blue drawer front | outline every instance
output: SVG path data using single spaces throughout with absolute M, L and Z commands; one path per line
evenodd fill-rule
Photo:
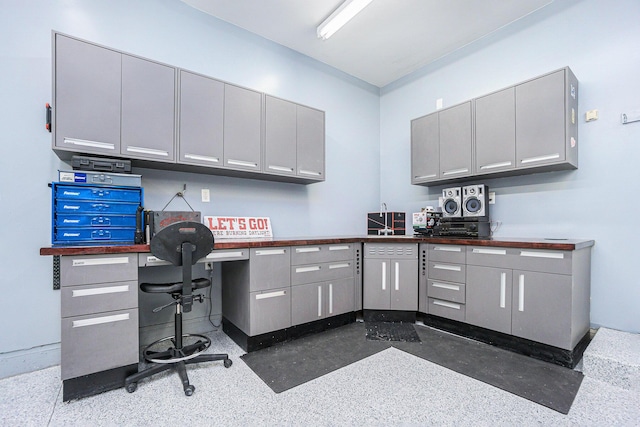
M 139 203 L 110 202 L 90 201 L 82 201 L 56 200 L 55 205 L 56 213 L 61 214 L 124 214 L 135 215 L 138 207 Z
M 68 200 L 115 201 L 141 203 L 141 190 L 134 188 L 100 187 L 76 185 L 55 185 L 54 196 L 57 200 L 63 199 Z
M 127 242 L 134 242 L 135 228 L 113 228 L 109 229 L 95 228 L 58 228 L 54 234 L 54 244 L 83 243 Z
M 126 227 L 136 227 L 136 217 L 131 215 L 70 215 L 62 214 L 56 216 L 55 223 L 56 227 Z

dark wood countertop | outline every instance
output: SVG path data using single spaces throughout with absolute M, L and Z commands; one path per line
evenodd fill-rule
M 360 242 L 367 243 L 419 243 L 452 244 L 472 246 L 484 246 L 531 249 L 566 250 L 576 250 L 586 248 L 594 245 L 594 240 L 578 239 L 513 238 L 507 237 L 484 239 L 472 239 L 410 236 L 338 236 L 334 237 L 323 237 L 277 238 L 265 240 L 246 240 L 216 241 L 214 250 L 230 249 L 325 244 L 356 243 Z M 107 246 L 80 246 L 44 247 L 40 249 L 40 255 L 83 255 L 129 253 L 150 253 L 149 245 L 143 244 L 141 245 Z

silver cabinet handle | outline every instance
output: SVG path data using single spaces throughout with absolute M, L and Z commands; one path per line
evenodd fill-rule
M 219 157 L 214 157 L 195 154 L 185 154 L 185 158 L 193 160 L 197 160 L 202 161 L 214 163 L 219 163 L 220 160 Z
M 339 264 L 333 264 L 329 265 L 329 269 L 331 270 L 332 269 L 347 268 L 351 266 L 351 264 L 349 263 L 343 263 Z
M 564 258 L 564 254 L 560 252 L 545 252 L 525 251 L 521 251 L 519 256 L 530 257 L 544 258 L 555 259 L 562 259 Z
M 322 174 L 321 172 L 305 170 L 304 169 L 300 169 L 298 172 L 299 174 L 315 176 L 321 176 Z
M 502 162 L 496 163 L 480 166 L 480 169 L 483 170 L 498 168 L 503 167 L 511 166 L 513 162 L 509 161 L 504 161 L 506 162 Z
M 493 249 L 477 248 L 472 249 L 472 253 L 480 254 L 495 255 L 506 255 L 507 253 L 508 252 L 504 249 Z
M 129 291 L 129 285 L 122 285 L 118 286 L 114 286 L 95 288 L 72 290 L 72 298 L 79 297 L 91 296 L 108 294 L 115 293 L 121 293 Z
M 398 291 L 399 291 L 400 273 L 399 262 L 395 262 L 395 290 Z
M 293 172 L 294 170 L 293 168 L 289 167 L 273 165 L 268 165 L 268 168 L 275 171 L 286 172 Z
M 297 248 L 295 249 L 296 253 L 303 253 L 318 252 L 322 249 L 319 247 L 304 247 L 300 248 Z
M 318 290 L 318 317 L 321 317 L 322 315 L 322 286 L 320 285 L 319 284 L 317 288 Z
M 455 271 L 460 272 L 462 268 L 460 267 L 462 266 L 448 265 L 434 264 L 433 267 L 435 269 L 446 270 L 451 271 Z
M 72 321 L 72 328 L 91 326 L 108 323 L 113 323 L 113 322 L 129 320 L 129 312 L 124 314 L 114 315 L 80 320 Z
M 435 282 L 433 282 L 432 285 L 432 287 L 445 289 L 457 291 L 460 291 L 460 286 L 458 285 L 447 284 Z
M 524 274 L 520 274 L 519 277 L 519 285 L 518 306 L 518 310 L 521 312 L 525 311 L 524 310 L 524 299 L 525 279 Z
M 129 263 L 129 257 L 112 257 L 110 258 L 81 258 L 72 260 L 72 266 L 75 267 L 91 266 L 104 265 L 127 264 Z
M 434 178 L 438 176 L 435 174 L 428 174 L 430 175 L 426 175 L 414 176 L 415 181 L 416 180 L 423 179 Z
M 258 257 L 259 256 L 280 255 L 285 254 L 287 250 L 283 249 L 274 249 L 270 250 L 256 250 L 255 253 Z
M 461 247 L 451 246 L 434 246 L 433 249 L 434 251 L 453 252 L 461 252 L 462 250 L 462 248 Z
M 460 168 L 462 169 L 457 169 L 443 172 L 443 176 L 453 175 L 458 174 L 465 173 L 469 172 L 468 168 Z
M 167 151 L 163 150 L 152 149 L 143 147 L 129 146 L 126 149 L 127 152 L 132 152 L 157 156 L 163 157 L 167 157 L 169 154 Z
M 79 146 L 102 149 L 111 150 L 115 150 L 115 144 L 95 141 L 77 139 L 69 138 L 64 138 L 64 143 Z
M 506 306 L 506 273 L 502 271 L 500 279 L 500 308 L 505 308 Z
M 330 282 L 329 287 L 329 314 L 333 314 L 333 286 Z
M 386 290 L 386 261 L 384 262 L 382 262 L 382 289 L 383 291 Z
M 231 252 L 212 252 L 208 254 L 205 258 L 209 260 L 224 258 L 238 257 L 239 258 L 244 257 L 244 253 L 241 251 L 233 251 Z
M 302 273 L 315 271 L 319 271 L 321 268 L 321 266 L 316 266 L 318 265 L 314 266 L 302 267 L 297 267 L 295 270 L 296 273 Z
M 445 307 L 454 309 L 459 310 L 461 309 L 461 305 L 448 302 L 446 302 L 438 300 L 433 300 L 433 304 Z
M 228 161 L 227 159 L 227 164 L 231 165 L 249 167 L 253 168 L 257 168 L 257 163 L 253 162 L 245 161 L 241 160 L 229 159 Z
M 286 291 L 282 290 L 282 291 L 269 292 L 267 293 L 257 294 L 255 298 L 258 300 L 272 298 L 276 297 L 285 296 L 286 295 Z
M 524 164 L 539 162 L 557 159 L 561 156 L 558 152 L 553 154 L 545 155 L 541 156 L 526 158 L 521 160 L 521 163 Z
M 349 245 L 342 245 L 340 246 L 331 246 L 328 248 L 330 252 L 331 251 L 347 250 L 351 249 L 351 246 Z

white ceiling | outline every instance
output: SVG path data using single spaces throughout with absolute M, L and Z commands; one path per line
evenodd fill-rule
M 316 29 L 344 0 L 181 0 L 197 9 L 325 63 L 378 87 L 382 87 L 398 79 L 547 5 L 554 0 L 375 0 L 344 27 L 327 40 L 318 39 Z

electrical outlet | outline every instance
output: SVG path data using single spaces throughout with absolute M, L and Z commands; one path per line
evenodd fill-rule
M 495 204 L 495 192 L 489 192 L 489 204 Z
M 205 270 L 209 271 L 213 270 L 213 262 L 206 262 L 205 265 Z
M 202 202 L 210 202 L 210 190 L 208 189 L 201 189 L 201 196 Z

